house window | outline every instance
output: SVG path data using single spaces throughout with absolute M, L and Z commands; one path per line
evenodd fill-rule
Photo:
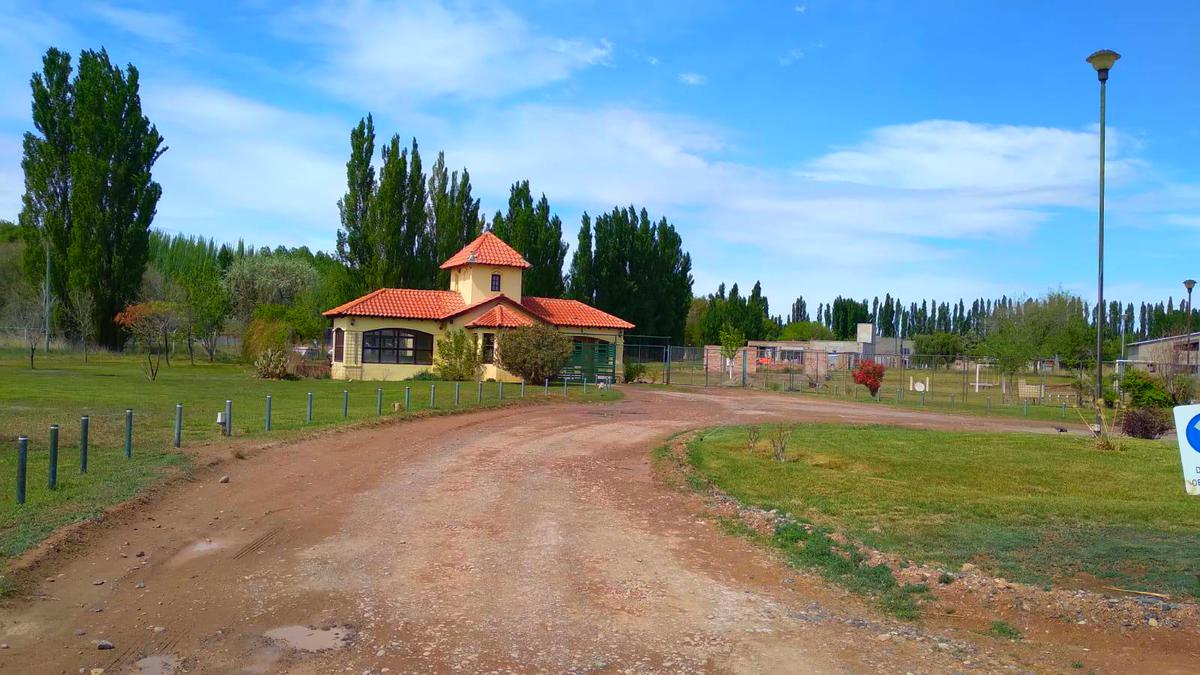
M 363 332 L 362 363 L 431 365 L 433 354 L 433 338 L 431 334 L 413 330 L 393 328 Z
M 488 364 L 494 363 L 495 347 L 495 334 L 491 333 L 484 333 L 482 339 L 482 357 L 483 363 Z
M 498 272 L 491 275 L 491 291 L 495 292 L 499 292 L 501 289 L 501 276 Z
M 333 362 L 343 362 L 344 350 L 344 331 L 341 327 L 334 329 L 333 336 Z

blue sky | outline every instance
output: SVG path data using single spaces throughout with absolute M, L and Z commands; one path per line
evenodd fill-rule
M 28 81 L 48 45 L 72 50 L 105 45 L 116 62 L 136 64 L 143 75 L 143 106 L 171 147 L 155 169 L 165 191 L 154 226 L 167 231 L 332 249 L 351 125 L 371 111 L 380 135 L 417 136 L 428 164 L 443 149 L 450 167 L 468 167 L 486 212 L 503 207 L 510 182 L 525 178 L 548 196 L 573 243 L 581 214 L 631 203 L 672 220 L 693 256 L 697 293 L 711 292 L 718 282 L 762 283 L 777 313 L 802 293 L 813 307 L 839 293 L 865 298 L 890 291 L 905 299 L 1037 294 L 1059 286 L 1094 298 L 1098 83 L 1084 57 L 1097 48 L 1113 48 L 1124 55 L 1112 72 L 1109 100 L 1108 296 L 1137 301 L 1179 296 L 1180 280 L 1200 274 L 1200 171 L 1194 158 L 1200 139 L 1200 50 L 1194 48 L 1200 5 L 1188 2 L 1120 3 L 803 1 L 799 2 L 438 2 L 434 0 L 285 3 L 13 3 L 0 0 L 0 217 L 16 217 L 21 190 L 20 135 L 30 127 Z

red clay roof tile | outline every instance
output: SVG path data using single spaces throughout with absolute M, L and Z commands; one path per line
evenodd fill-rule
M 529 316 L 500 304 L 481 315 L 465 326 L 469 328 L 478 328 L 482 327 L 495 328 L 516 328 L 534 325 L 534 321 Z
M 383 288 L 323 313 L 327 317 L 348 316 L 366 316 L 390 318 L 427 319 L 440 320 L 465 308 L 465 304 L 460 294 L 454 291 Z
M 523 297 L 521 305 L 536 316 L 553 325 L 592 328 L 609 328 L 627 330 L 634 328 L 634 324 L 575 300 L 533 297 Z
M 475 264 L 527 268 L 532 266 L 518 252 L 490 231 L 486 231 L 442 264 L 440 269 L 449 269 L 469 264 Z

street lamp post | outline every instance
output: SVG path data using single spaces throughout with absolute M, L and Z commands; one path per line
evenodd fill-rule
M 1086 60 L 1096 70 L 1100 84 L 1100 120 L 1099 139 L 1100 143 L 1099 172 L 1098 298 L 1096 308 L 1096 357 L 1097 363 L 1095 383 L 1096 414 L 1095 421 L 1097 433 L 1102 433 L 1103 368 L 1102 349 L 1103 344 L 1104 308 L 1103 282 L 1104 278 L 1104 209 L 1105 187 L 1105 132 L 1106 86 L 1110 69 L 1121 56 L 1112 50 L 1100 50 L 1090 55 Z
M 1192 279 L 1188 279 L 1183 282 L 1187 293 L 1186 341 L 1185 342 L 1187 371 L 1189 376 L 1192 374 L 1191 361 L 1191 351 L 1192 333 L 1191 329 L 1192 307 L 1192 292 L 1197 282 Z

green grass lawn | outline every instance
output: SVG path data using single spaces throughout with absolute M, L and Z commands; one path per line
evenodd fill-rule
M 1196 593 L 1200 587 L 1200 502 L 1183 492 L 1177 449 L 1165 442 L 1124 440 L 1125 450 L 1117 453 L 1097 452 L 1085 438 L 1027 434 L 958 433 L 873 426 L 801 425 L 794 428 L 784 464 L 770 459 L 769 427 L 763 427 L 756 452 L 748 450 L 747 427 L 722 427 L 707 431 L 689 447 L 689 461 L 700 474 L 745 503 L 784 510 L 800 520 L 836 530 L 876 548 L 922 562 L 939 562 L 955 568 L 968 560 L 997 576 L 1034 583 L 1095 584 L 1081 575 L 1090 575 L 1104 584 L 1171 593 Z
M 216 416 L 228 399 L 232 401 L 234 436 L 284 437 L 312 429 L 377 417 L 377 390 L 383 388 L 383 415 L 392 415 L 393 404 L 404 404 L 406 387 L 411 389 L 410 410 L 414 413 L 429 409 L 433 392 L 437 409 L 455 409 L 455 383 L 412 381 L 386 382 L 345 382 L 329 380 L 266 381 L 255 378 L 244 365 L 224 362 L 191 364 L 177 357 L 170 367 L 164 365 L 153 383 L 144 376 L 141 357 L 93 354 L 85 366 L 79 354 L 59 353 L 38 356 L 31 371 L 24 353 L 0 350 L 0 556 L 12 556 L 26 550 L 62 524 L 94 516 L 108 506 L 131 497 L 172 470 L 188 467 L 188 456 L 172 449 L 176 403 L 184 404 L 183 445 L 219 438 Z M 30 438 L 27 501 L 22 507 L 15 503 L 17 436 L 26 434 Z M 501 389 L 497 382 L 484 383 L 482 402 L 476 383 L 462 383 L 459 408 L 499 405 Z M 59 490 L 47 489 L 49 425 L 60 424 L 58 473 Z M 80 416 L 90 416 L 88 474 L 79 475 Z M 608 400 L 620 397 L 617 391 L 570 386 L 570 399 Z M 134 410 L 133 460 L 123 459 L 125 409 Z M 505 401 L 521 398 L 520 384 L 505 384 L 503 394 Z M 265 432 L 266 395 L 272 396 L 272 432 Z M 545 397 L 542 387 L 528 386 L 524 397 L 531 399 Z M 313 422 L 306 422 L 307 393 L 313 393 Z M 550 387 L 549 398 L 560 400 L 564 397 L 562 386 Z M 347 415 L 343 417 L 343 391 L 348 392 Z

